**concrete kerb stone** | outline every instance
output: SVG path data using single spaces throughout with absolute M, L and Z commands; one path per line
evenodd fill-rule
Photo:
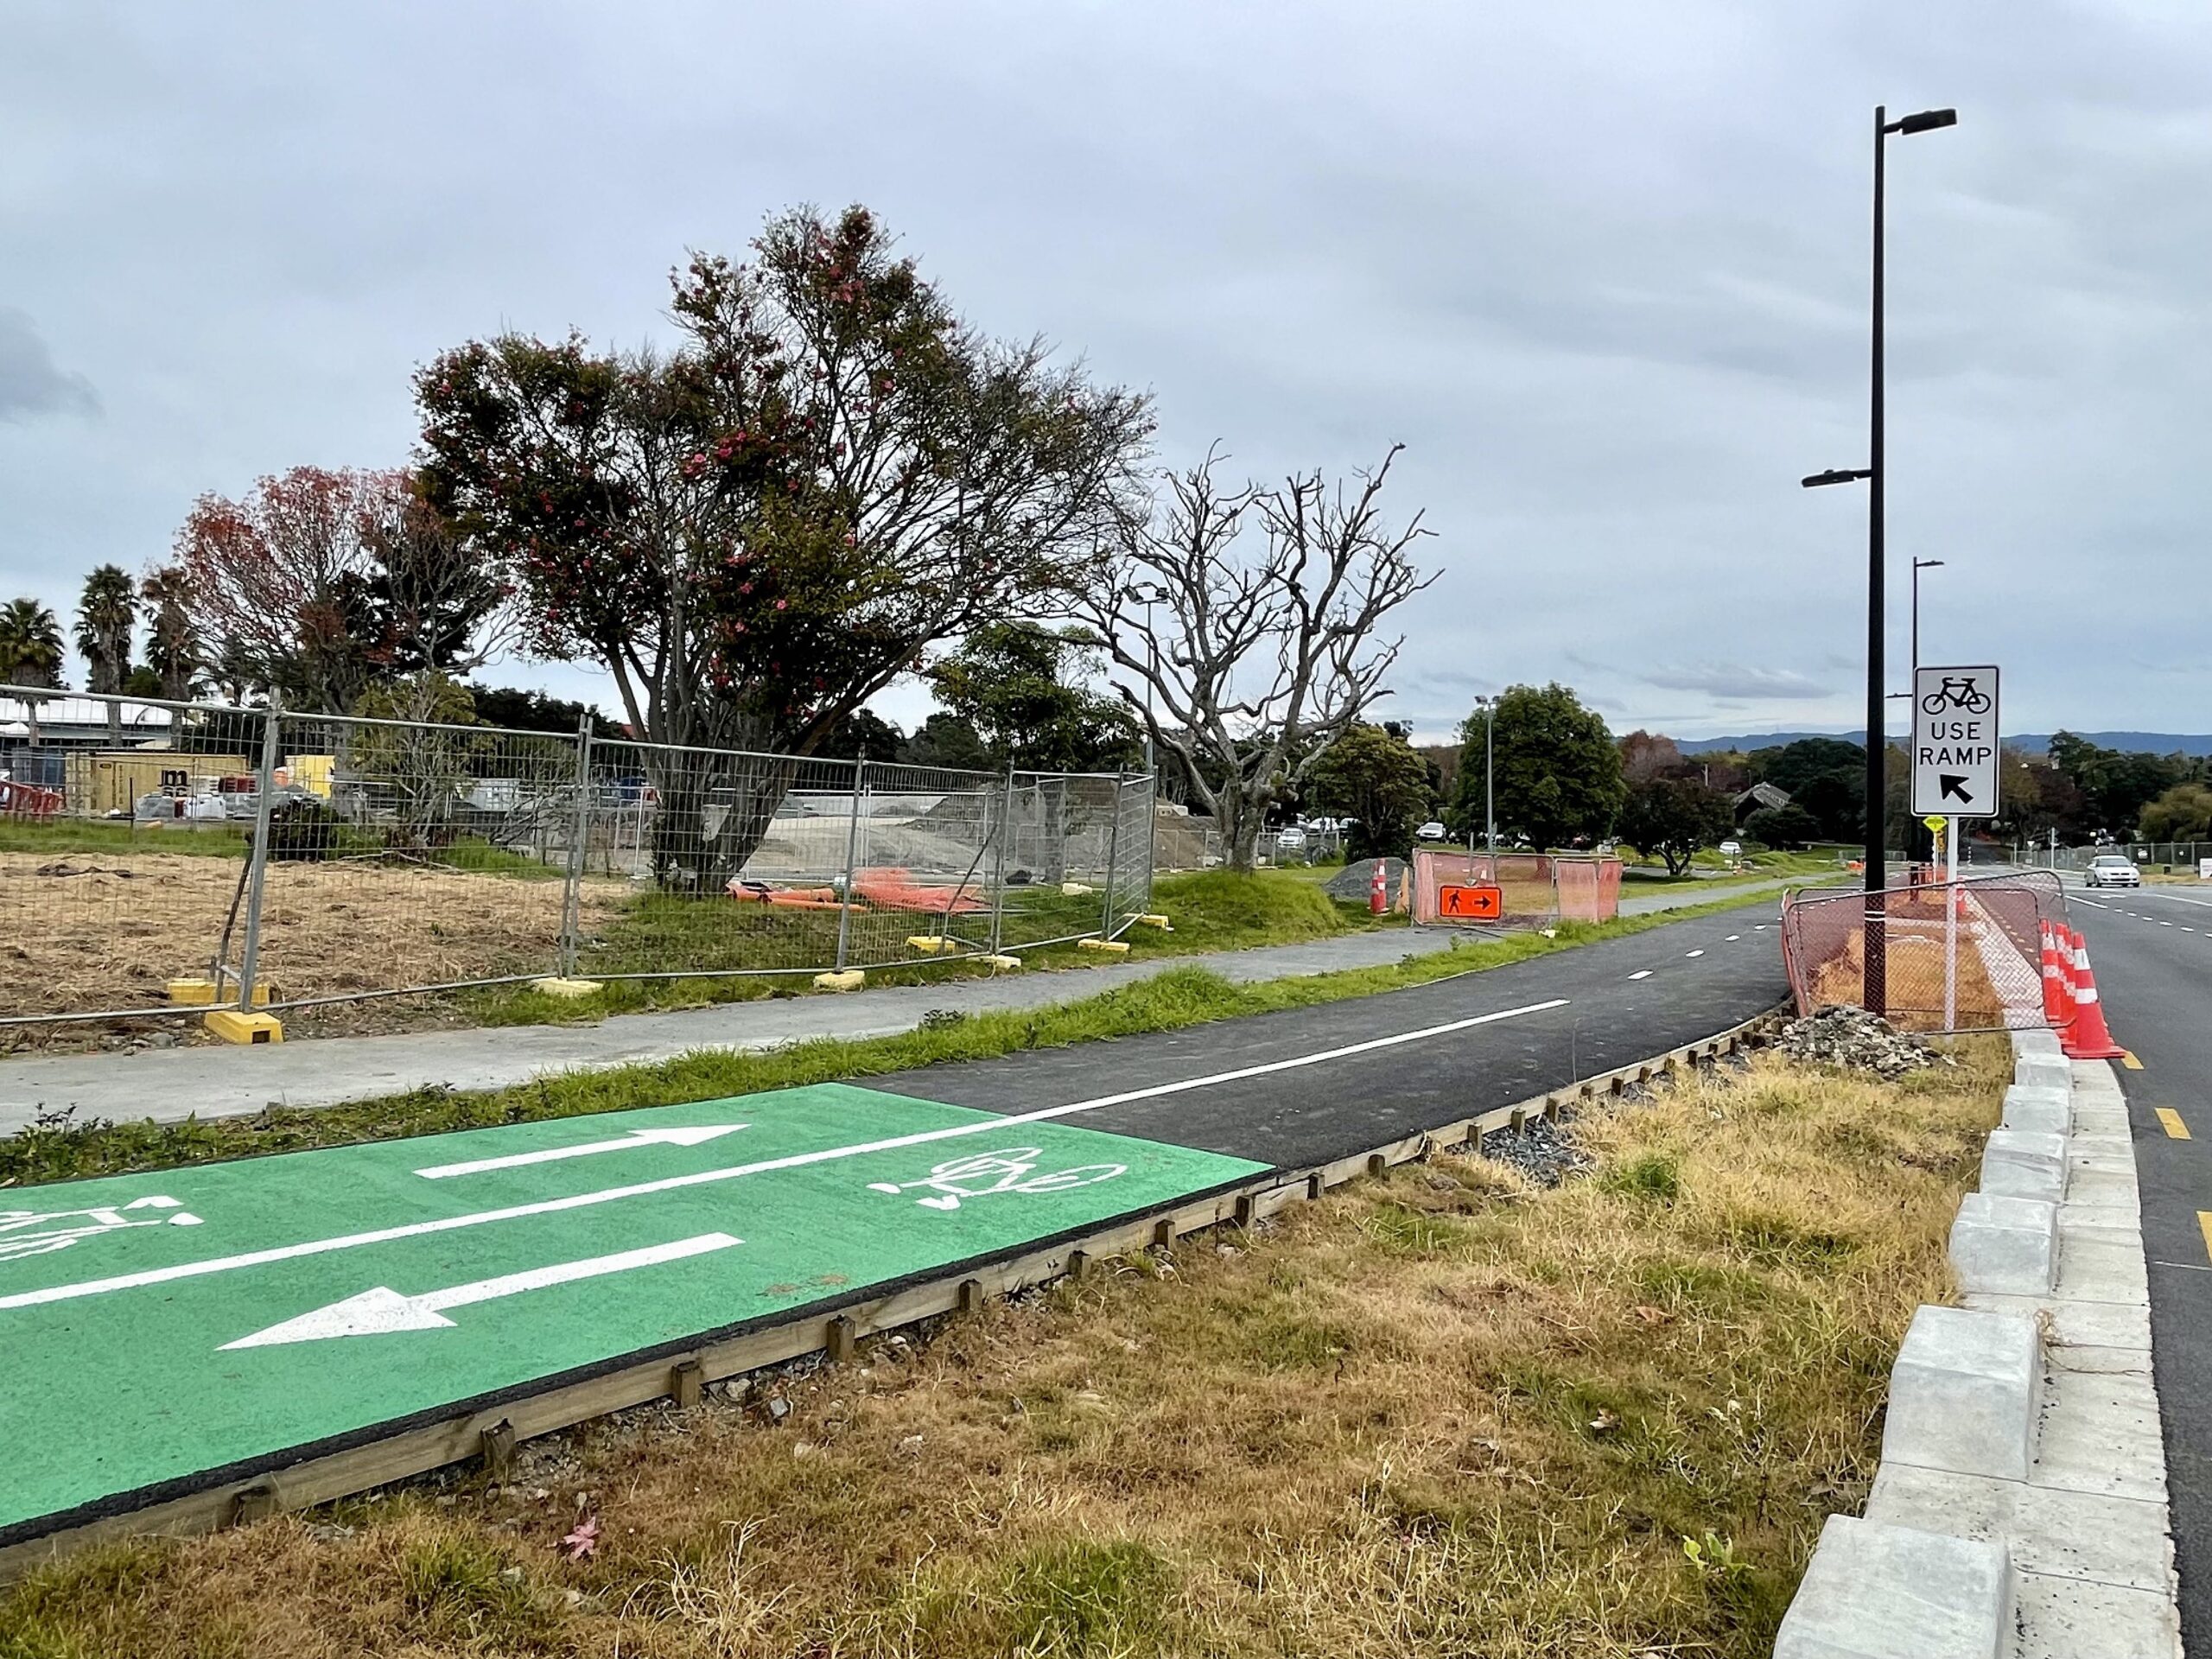
M 1964 1198 L 1949 1236 L 1948 1253 L 1963 1291 L 2035 1295 L 2049 1294 L 2056 1281 L 2059 1252 L 2057 1206 L 2047 1202 L 1976 1192 Z
M 2001 1128 L 1990 1133 L 1981 1164 L 1980 1190 L 1986 1193 L 2036 1199 L 2056 1205 L 2064 1199 L 2067 1170 L 2067 1144 L 2064 1135 Z
M 1840 1515 L 1831 1515 L 1777 1637 L 1775 1659 L 2004 1659 L 2013 1622 L 2014 1574 L 2006 1547 Z
M 2053 1135 L 2066 1135 L 2073 1127 L 2073 1105 L 2070 1090 L 2044 1085 L 2015 1084 L 2007 1088 L 2004 1098 L 2001 1127 L 2006 1129 Z
M 2034 1452 L 2037 1387 L 2041 1371 L 2037 1322 L 2022 1314 L 1923 1305 L 1914 1315 L 1893 1369 L 1880 1461 L 2014 1480 L 2024 1480 Z
M 2061 1052 L 2024 1051 L 2016 1052 L 2015 1083 L 2027 1085 L 2070 1089 L 2073 1082 L 2071 1064 Z

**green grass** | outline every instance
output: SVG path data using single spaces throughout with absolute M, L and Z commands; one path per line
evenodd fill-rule
M 996 1011 L 957 1018 L 893 1036 L 855 1040 L 815 1039 L 760 1052 L 696 1052 L 665 1062 L 556 1076 L 487 1092 L 427 1088 L 393 1096 L 305 1110 L 272 1105 L 257 1116 L 169 1123 L 43 1121 L 0 1143 L 0 1186 L 175 1167 L 181 1165 L 713 1098 L 899 1072 L 929 1065 L 982 1059 L 1367 996 L 1490 969 L 1733 906 L 1725 899 L 1714 904 L 1598 925 L 1565 923 L 1552 933 L 1524 932 L 1391 964 L 1236 985 L 1197 965 L 1169 969 L 1137 983 L 1033 1010 Z
M 0 853 L 27 853 L 52 855 L 160 852 L 191 855 L 242 858 L 246 849 L 243 830 L 232 823 L 198 829 L 179 826 L 136 828 L 130 820 L 42 822 L 0 817 Z

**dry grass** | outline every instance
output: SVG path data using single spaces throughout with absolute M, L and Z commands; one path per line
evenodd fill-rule
M 563 909 L 563 883 L 374 859 L 275 864 L 269 870 L 262 950 L 264 975 L 284 997 L 311 998 L 363 989 L 548 970 L 556 962 Z M 0 855 L 0 1016 L 163 1006 L 168 978 L 207 973 L 245 870 L 244 859 L 137 852 Z M 627 884 L 593 881 L 583 888 L 586 926 L 604 927 L 622 912 Z M 388 1005 L 366 1005 L 349 1017 L 333 1012 L 319 1016 L 322 1030 L 386 1027 L 395 1017 Z M 40 1041 L 72 1039 L 68 1027 L 39 1027 L 29 1033 Z M 408 1023 L 442 1023 L 413 1012 Z
M 682 1659 L 866 1656 L 1739 1656 L 1763 1655 L 1824 1515 L 1859 1503 L 1872 1471 L 1888 1364 L 1914 1305 L 1947 1293 L 1943 1235 L 2003 1084 L 2002 1045 L 1985 1039 L 1965 1065 L 1887 1086 L 1816 1075 L 1772 1058 L 1583 1121 L 1594 1171 L 1545 1192 L 1492 1162 L 1441 1159 L 1294 1209 L 1248 1239 L 1207 1236 L 905 1343 L 869 1344 L 857 1365 L 775 1386 L 793 1408 L 784 1421 L 717 1399 L 689 1417 L 656 1409 L 532 1446 L 506 1490 L 463 1478 L 183 1544 L 120 1547 L 54 1568 L 0 1601 L 0 1656 L 129 1654 L 138 1659 L 531 1653 Z M 556 1546 L 582 1511 L 599 1516 L 605 1541 L 590 1561 L 566 1563 Z
M 1894 906 L 1885 941 L 1890 1018 L 1901 1030 L 1943 1031 L 1947 947 L 1942 905 L 1937 903 Z M 1960 1026 L 1971 1028 L 2005 1026 L 2010 1002 L 1993 982 L 1986 965 L 1970 933 L 1961 926 L 1956 955 L 1955 1004 Z M 1810 981 L 1815 1007 L 1864 1001 L 1865 943 L 1863 931 L 1855 928 L 1844 937 L 1840 951 L 1811 969 Z M 2019 991 L 2023 996 L 2039 993 L 2039 982 L 2024 968 Z M 2010 954 L 2011 944 L 2000 941 L 1997 948 Z

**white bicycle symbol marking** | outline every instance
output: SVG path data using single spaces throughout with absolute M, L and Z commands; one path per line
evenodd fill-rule
M 98 1206 L 54 1212 L 0 1210 L 0 1262 L 67 1249 L 81 1240 L 137 1227 L 201 1224 L 201 1218 L 182 1210 L 179 1199 L 153 1194 L 119 1206 Z M 168 1212 L 137 1219 L 130 1218 L 128 1212 L 144 1210 Z M 67 1226 L 47 1226 L 61 1223 L 76 1223 Z
M 870 1182 L 869 1190 L 894 1195 L 920 1188 L 930 1188 L 935 1195 L 916 1198 L 917 1205 L 941 1211 L 957 1211 L 963 1201 L 1002 1193 L 1050 1194 L 1116 1178 L 1126 1173 L 1127 1166 L 1107 1164 L 1078 1166 L 1033 1176 L 1032 1173 L 1042 1153 L 1036 1147 L 1014 1147 L 969 1155 L 936 1165 L 922 1179 L 906 1183 Z

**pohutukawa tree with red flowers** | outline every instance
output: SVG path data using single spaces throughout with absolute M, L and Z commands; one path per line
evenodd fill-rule
M 1152 429 L 1146 397 L 1090 384 L 1079 364 L 1056 366 L 1044 341 L 1001 342 L 963 323 L 870 213 L 855 207 L 831 221 L 806 208 L 772 218 L 746 264 L 699 254 L 673 276 L 673 349 L 598 350 L 576 335 L 552 343 L 512 334 L 447 352 L 416 377 L 427 497 L 483 559 L 515 573 L 531 649 L 549 658 L 594 660 L 612 674 L 632 730 L 647 744 L 733 752 L 708 763 L 642 752 L 660 799 L 655 865 L 664 881 L 705 886 L 743 865 L 791 780 L 789 756 L 807 754 L 870 696 L 918 666 L 926 646 L 1033 607 L 1079 576 L 1129 481 Z

